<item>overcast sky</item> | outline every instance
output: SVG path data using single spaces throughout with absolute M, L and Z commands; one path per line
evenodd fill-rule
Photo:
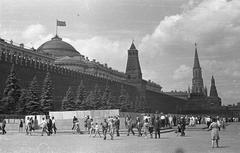
M 204 83 L 209 90 L 210 85 L 211 75 L 214 75 L 219 95 L 225 105 L 240 102 L 240 54 L 239 50 L 240 46 L 240 0 L 63 0 L 20 0 L 0 0 L 0 37 L 19 43 L 24 43 L 28 46 L 37 48 L 44 42 L 48 40 L 55 35 L 55 31 L 56 19 L 66 21 L 67 27 L 59 27 L 59 35 L 66 41 L 70 43 L 82 54 L 98 61 L 102 63 L 106 63 L 113 68 L 125 72 L 127 57 L 127 50 L 130 46 L 133 38 L 139 53 L 140 62 L 144 79 L 150 79 L 158 83 L 162 86 L 164 91 L 179 90 L 187 90 L 188 86 L 191 86 L 194 51 L 194 43 L 197 42 L 198 46 L 198 52 L 203 73 Z

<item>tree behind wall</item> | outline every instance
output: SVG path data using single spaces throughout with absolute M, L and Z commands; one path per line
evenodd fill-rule
M 29 90 L 23 89 L 21 91 L 21 95 L 19 99 L 19 101 L 17 107 L 17 114 L 25 115 L 27 114 L 27 110 L 26 105 L 29 100 L 30 102 L 30 95 L 28 91 Z
M 76 98 L 76 108 L 80 110 L 83 110 L 88 108 L 88 106 L 86 102 L 87 94 L 87 92 L 83 83 L 83 80 L 81 80 L 81 82 L 77 89 Z
M 93 109 L 94 109 L 94 102 L 93 102 L 95 99 L 95 92 L 91 91 L 90 92 L 87 97 L 85 103 L 85 108 L 86 110 Z
M 70 86 L 67 91 L 65 96 L 62 101 L 62 110 L 67 111 L 72 111 L 76 109 L 76 107 L 73 96 L 72 89 Z
M 18 103 L 19 98 L 21 94 L 21 89 L 19 85 L 18 86 L 18 82 L 14 68 L 14 64 L 13 63 L 11 69 L 10 73 L 7 78 L 6 82 L 6 86 L 4 90 L 3 97 L 0 102 L 0 112 L 6 114 L 15 114 L 16 112 L 16 106 Z
M 120 95 L 118 100 L 118 104 L 117 108 L 118 108 L 122 111 L 128 111 L 130 109 L 130 105 L 128 99 L 128 95 L 126 91 L 123 86 L 122 84 L 121 86 Z
M 32 80 L 28 89 L 29 95 L 29 100 L 26 104 L 26 110 L 27 114 L 36 115 L 43 113 L 41 111 L 41 107 L 39 99 L 39 94 L 38 96 L 39 90 L 39 85 L 37 81 L 37 77 L 35 75 L 33 79 L 34 80 Z
M 93 92 L 92 93 L 91 101 L 90 102 L 92 109 L 99 109 L 101 106 L 101 99 L 102 97 L 101 90 L 98 86 L 98 84 L 96 84 Z
M 49 111 L 53 110 L 53 90 L 51 77 L 49 72 L 47 72 L 45 79 L 44 79 L 42 91 L 40 102 L 42 111 L 44 114 L 48 114 Z
M 110 98 L 111 98 L 110 88 L 109 87 L 107 82 L 105 89 L 101 98 L 101 104 L 99 108 L 100 109 L 110 109 L 112 107 L 111 104 Z

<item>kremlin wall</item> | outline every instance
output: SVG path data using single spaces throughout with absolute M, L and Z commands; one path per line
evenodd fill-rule
M 117 102 L 122 87 L 125 89 L 129 96 L 129 102 L 138 103 L 139 107 L 146 107 L 149 112 L 177 113 L 198 112 L 211 108 L 215 109 L 221 107 L 221 100 L 218 96 L 214 78 L 212 78 L 212 83 L 209 97 L 203 85 L 202 75 L 196 48 L 195 53 L 193 73 L 193 83 L 192 90 L 188 92 L 179 94 L 178 92 L 164 93 L 161 86 L 151 81 L 147 81 L 143 79 L 137 50 L 133 42 L 126 54 L 128 54 L 126 72 L 120 72 L 109 67 L 105 64 L 98 63 L 95 59 L 91 61 L 86 57 L 82 55 L 71 45 L 63 41 L 57 34 L 55 37 L 41 45 L 37 50 L 24 48 L 23 44 L 18 45 L 0 38 L 0 99 L 5 87 L 5 82 L 12 66 L 14 64 L 16 74 L 22 89 L 23 88 L 27 88 L 30 82 L 36 74 L 39 83 L 42 83 L 47 72 L 50 72 L 53 83 L 54 110 L 60 110 L 62 100 L 68 87 L 71 86 L 75 92 L 81 80 L 89 93 L 97 85 L 103 92 L 107 83 L 110 88 L 113 99 Z

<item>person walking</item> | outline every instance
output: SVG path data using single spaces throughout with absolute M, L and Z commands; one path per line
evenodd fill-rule
M 149 128 L 150 138 L 153 138 L 153 133 L 154 127 L 155 117 L 153 116 L 150 117 Z
M 161 118 L 160 116 L 161 122 L 161 127 L 165 127 L 165 116 L 162 112 L 161 114 Z
M 47 124 L 48 135 L 49 137 L 52 133 L 52 121 L 50 117 L 48 117 Z
M 212 148 L 214 148 L 214 142 L 216 142 L 217 149 L 219 146 L 219 141 L 220 137 L 219 136 L 219 125 L 217 124 L 217 120 L 218 119 L 214 118 L 213 117 L 212 122 L 209 126 L 209 130 L 211 130 L 211 136 L 212 144 Z
M 126 121 L 128 130 L 128 133 L 127 135 L 128 137 L 131 131 L 134 136 L 135 134 L 133 130 L 133 123 L 131 117 L 127 117 Z
M 32 134 L 33 126 L 32 128 L 33 124 L 33 121 L 32 116 L 29 120 L 28 125 L 28 134 L 32 135 Z
M 109 124 L 108 122 L 109 132 L 111 133 L 109 133 L 111 137 L 111 140 L 113 140 L 115 128 L 115 124 L 113 119 L 110 119 Z
M 186 122 L 184 117 L 181 117 L 180 124 L 181 132 L 181 136 L 185 136 L 185 130 Z
M 88 134 L 90 134 L 91 124 L 92 120 L 93 119 L 89 118 L 87 120 L 87 128 Z
M 177 126 L 177 118 L 174 114 L 173 119 L 173 126 Z
M 142 131 L 141 133 L 142 128 L 142 124 L 139 117 L 137 117 L 136 120 L 136 126 L 138 131 L 138 135 L 139 137 L 142 136 Z
M 145 138 L 147 138 L 147 136 L 149 125 L 148 119 L 146 118 L 144 122 L 143 127 Z
M 169 125 L 171 129 L 173 125 L 173 118 L 171 114 L 170 114 L 168 118 L 169 122 Z
M 93 120 L 94 119 L 91 119 L 91 123 L 90 132 L 90 138 L 92 134 L 95 133 L 95 126 Z
M 2 135 L 3 135 L 7 133 L 5 129 L 6 127 L 6 119 L 3 119 L 2 124 Z
M 120 135 L 119 133 L 120 125 L 120 121 L 118 116 L 116 116 L 115 119 L 115 124 L 117 137 L 121 136 Z
M 19 126 L 19 133 L 23 131 L 23 121 L 24 120 L 20 119 Z
M 157 139 L 157 135 L 159 139 L 160 137 L 160 129 L 161 125 L 159 116 L 158 115 L 154 123 L 155 137 L 155 139 Z
M 106 136 L 108 128 L 108 124 L 106 119 L 104 119 L 104 122 L 102 124 L 103 136 L 104 138 L 102 139 L 106 140 Z
M 78 122 L 78 120 L 74 115 L 73 119 L 73 123 L 72 130 L 74 130 L 76 125 L 76 122 Z
M 207 126 L 208 129 L 211 123 L 211 117 L 209 116 L 205 118 Z
M 54 134 L 56 134 L 56 129 L 57 131 L 56 125 L 56 121 L 54 117 L 52 117 L 52 126 Z
M 42 129 L 41 135 L 43 136 L 44 133 L 47 133 L 48 135 L 47 128 L 47 123 L 45 119 L 43 117 L 42 119 L 42 123 L 41 121 L 40 126 Z
M 28 116 L 25 123 L 26 136 L 27 135 L 29 134 L 29 123 L 30 121 Z
M 89 116 L 88 114 L 85 118 L 84 123 L 85 131 L 88 131 L 87 124 L 89 117 Z
M 101 139 L 100 128 L 99 126 L 98 123 L 95 123 L 95 133 L 94 137 L 96 137 L 97 133 L 100 137 Z

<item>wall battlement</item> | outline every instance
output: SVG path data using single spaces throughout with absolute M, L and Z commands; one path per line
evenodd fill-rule
M 51 63 L 44 62 L 39 60 L 36 60 L 32 58 L 27 58 L 23 56 L 20 56 L 5 52 L 0 52 L 0 61 L 2 61 L 26 67 L 32 68 L 43 71 L 53 73 L 57 73 L 55 74 L 62 75 L 77 78 L 83 75 L 92 79 L 107 79 L 114 82 L 122 83 L 127 84 L 120 80 L 119 80 L 97 76 L 93 74 L 89 73 L 85 73 L 77 71 L 72 70 L 70 69 L 55 65 Z
M 0 78 L 0 99 L 2 94 L 5 87 L 5 82 L 10 71 L 12 63 L 15 64 L 15 68 L 16 74 L 20 84 L 21 88 L 28 88 L 29 85 L 35 74 L 37 77 L 37 79 L 40 85 L 41 86 L 47 72 L 50 72 L 52 78 L 54 91 L 53 93 L 54 97 L 54 106 L 55 110 L 59 110 L 61 106 L 61 102 L 69 86 L 71 86 L 75 92 L 82 79 L 88 93 L 93 90 L 96 84 L 97 84 L 101 91 L 104 91 L 107 83 L 108 83 L 112 94 L 116 101 L 117 101 L 120 95 L 120 90 L 122 85 L 126 90 L 129 95 L 130 100 L 134 101 L 138 94 L 134 86 L 129 85 L 128 83 L 95 76 L 91 74 L 87 74 L 75 71 L 59 66 L 49 63 L 47 63 L 29 58 L 14 55 L 10 53 L 0 52 L 0 69 L 1 73 Z

